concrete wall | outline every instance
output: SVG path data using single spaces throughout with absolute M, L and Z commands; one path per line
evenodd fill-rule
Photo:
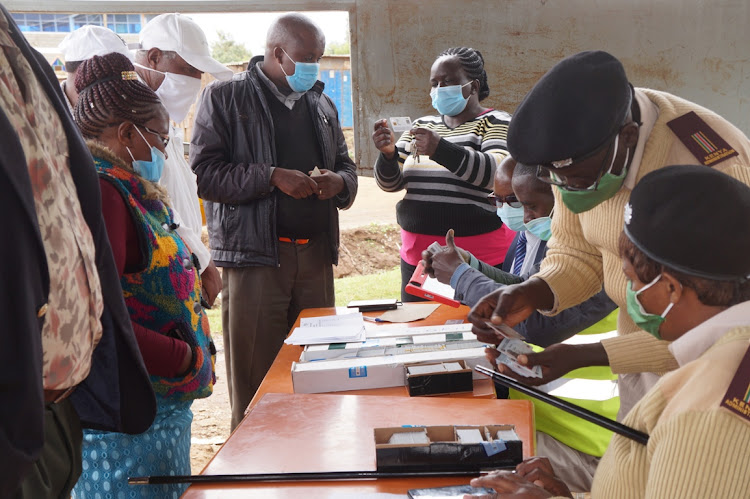
M 622 60 L 632 84 L 669 91 L 716 111 L 750 135 L 750 32 L 750 2 L 742 0 L 535 0 L 429 0 L 358 0 L 352 16 L 353 72 L 358 163 L 365 173 L 374 163 L 377 153 L 370 138 L 372 124 L 380 117 L 433 114 L 429 97 L 429 69 L 437 54 L 448 46 L 467 45 L 479 49 L 485 56 L 491 94 L 485 102 L 490 106 L 512 112 L 537 79 L 559 59 L 582 50 L 593 49 L 607 50 Z
M 153 0 L 148 2 L 121 0 L 96 1 L 80 0 L 4 0 L 7 9 L 22 11 L 128 12 L 238 12 L 328 10 L 342 10 L 350 12 L 356 155 L 363 174 L 370 174 L 377 155 L 370 138 L 372 124 L 380 117 L 409 115 L 414 118 L 432 112 L 429 97 L 428 71 L 437 54 L 448 46 L 469 45 L 481 50 L 486 58 L 491 94 L 486 103 L 511 113 L 536 80 L 560 58 L 585 49 L 605 49 L 623 60 L 632 84 L 667 90 L 715 110 L 750 135 L 750 55 L 750 3 L 746 0 L 243 0 Z

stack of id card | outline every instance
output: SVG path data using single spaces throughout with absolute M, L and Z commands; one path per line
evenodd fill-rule
M 519 339 L 504 338 L 496 349 L 501 353 L 496 360 L 499 365 L 501 363 L 507 366 L 513 371 L 521 376 L 542 378 L 541 366 L 534 366 L 529 368 L 518 363 L 517 360 L 518 355 L 523 354 L 533 353 L 532 347 Z

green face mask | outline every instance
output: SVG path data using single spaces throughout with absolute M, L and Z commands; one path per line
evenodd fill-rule
M 597 187 L 589 190 L 575 191 L 566 190 L 559 187 L 560 192 L 563 202 L 570 211 L 576 214 L 585 212 L 591 209 L 614 196 L 623 184 L 627 170 L 624 166 L 620 176 L 610 173 L 615 161 L 618 146 L 619 136 L 616 136 L 614 152 L 610 166 L 606 173 L 599 179 Z M 627 149 L 624 165 L 627 165 L 629 157 L 629 149 Z
M 674 305 L 674 303 L 670 303 L 661 315 L 653 314 L 646 312 L 637 297 L 641 293 L 655 284 L 661 278 L 661 274 L 637 291 L 632 290 L 632 281 L 628 282 L 628 287 L 626 292 L 627 312 L 636 325 L 641 329 L 651 334 L 658 339 L 662 340 L 659 330 L 661 325 L 665 320 L 665 318 Z

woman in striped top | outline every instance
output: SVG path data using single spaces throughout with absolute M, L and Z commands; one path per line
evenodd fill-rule
M 401 263 L 402 285 L 402 301 L 415 301 L 419 299 L 405 293 L 403 289 L 421 258 L 421 252 L 434 241 L 444 245 L 447 229 L 454 228 L 456 244 L 492 265 L 501 265 L 515 233 L 503 225 L 496 215 L 495 206 L 487 202 L 487 194 L 491 192 L 496 168 L 507 155 L 506 136 L 510 117 L 508 113 L 483 107 L 480 102 L 490 94 L 482 54 L 473 48 L 457 47 L 442 52 L 431 68 L 430 76 L 432 104 L 440 115 L 423 117 L 414 121 L 414 127 L 397 141 L 384 120 L 377 121 L 372 138 L 381 153 L 375 165 L 375 178 L 381 189 L 391 192 L 407 189 L 404 199 L 397 204 L 397 220 L 402 229 Z

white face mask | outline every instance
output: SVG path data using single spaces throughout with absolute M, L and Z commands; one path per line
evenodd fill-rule
M 161 84 L 155 92 L 168 112 L 171 119 L 177 123 L 182 122 L 186 117 L 190 107 L 195 101 L 201 87 L 201 79 L 188 76 L 155 70 L 139 64 L 134 64 L 138 67 L 164 75 L 164 79 Z

